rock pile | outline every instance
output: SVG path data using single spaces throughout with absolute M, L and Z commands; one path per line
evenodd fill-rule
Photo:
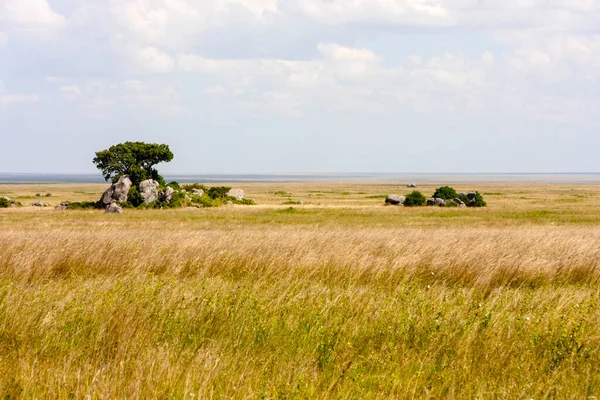
M 394 195 L 389 195 L 386 197 L 385 204 L 388 205 L 403 206 L 405 201 L 406 201 L 406 197 L 404 196 L 397 195 L 393 194 Z
M 236 198 L 236 200 L 241 201 L 244 199 L 244 190 L 240 189 L 231 189 L 227 194 L 227 196 Z

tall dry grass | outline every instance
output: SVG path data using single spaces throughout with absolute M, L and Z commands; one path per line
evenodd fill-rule
M 221 227 L 214 224 L 198 229 L 193 221 L 172 226 L 166 221 L 144 227 L 138 220 L 81 226 L 78 220 L 62 221 L 48 229 L 11 225 L 0 232 L 0 392 L 12 397 L 95 398 L 395 398 L 419 397 L 584 398 L 599 393 L 599 289 L 600 231 L 594 228 L 542 227 L 416 229 L 342 228 L 286 225 Z
M 362 187 L 287 185 L 284 190 L 305 201 L 323 202 L 325 206 L 283 207 L 275 184 L 249 188 L 265 207 L 168 211 L 130 211 L 118 217 L 89 212 L 56 212 L 36 209 L 0 210 L 0 396 L 7 398 L 500 398 L 593 398 L 600 395 L 600 242 L 598 188 L 491 186 L 483 189 L 495 193 L 488 210 L 401 209 L 381 207 L 381 199 L 368 198 L 388 190 L 387 186 Z M 75 187 L 53 187 L 56 198 L 69 198 Z M 3 187 L 17 196 L 44 189 Z M 81 199 L 96 187 L 77 189 Z

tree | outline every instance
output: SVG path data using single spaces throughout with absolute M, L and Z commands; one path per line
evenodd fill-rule
M 455 199 L 458 195 L 456 191 L 456 190 L 451 187 L 447 186 L 443 186 L 436 189 L 435 194 L 434 192 L 433 198 L 437 198 L 446 200 Z
M 154 179 L 164 184 L 164 180 L 153 167 L 160 162 L 169 162 L 173 159 L 173 155 L 167 144 L 149 144 L 142 142 L 127 142 L 112 146 L 108 149 L 95 153 L 96 157 L 92 160 L 96 166 L 102 173 L 107 182 L 110 178 L 114 182 L 118 180 L 122 175 L 128 175 L 135 186 L 139 185 L 140 182 L 149 179 Z

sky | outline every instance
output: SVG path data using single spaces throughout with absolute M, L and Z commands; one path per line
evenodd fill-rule
M 169 164 L 158 166 L 163 173 L 414 172 L 480 173 L 485 172 L 600 172 L 600 0 L 0 0 L 0 172 L 45 173 L 94 173 L 93 154 L 123 141 L 140 141 L 169 144 L 176 158 Z

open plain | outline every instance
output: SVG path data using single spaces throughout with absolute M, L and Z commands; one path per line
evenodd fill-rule
M 177 210 L 126 210 L 123 215 L 106 215 L 100 211 L 63 211 L 31 207 L 39 192 L 51 206 L 64 201 L 97 200 L 107 186 L 94 184 L 50 184 L 0 185 L 0 193 L 23 203 L 23 208 L 0 209 L 0 394 L 9 398 L 564 398 L 596 398 L 600 393 L 600 184 L 452 184 L 459 191 L 479 190 L 489 204 L 483 209 L 383 207 L 385 194 L 405 194 L 413 190 L 386 183 L 246 183 L 239 185 L 259 205 Z M 417 189 L 430 196 L 439 184 L 421 184 Z

